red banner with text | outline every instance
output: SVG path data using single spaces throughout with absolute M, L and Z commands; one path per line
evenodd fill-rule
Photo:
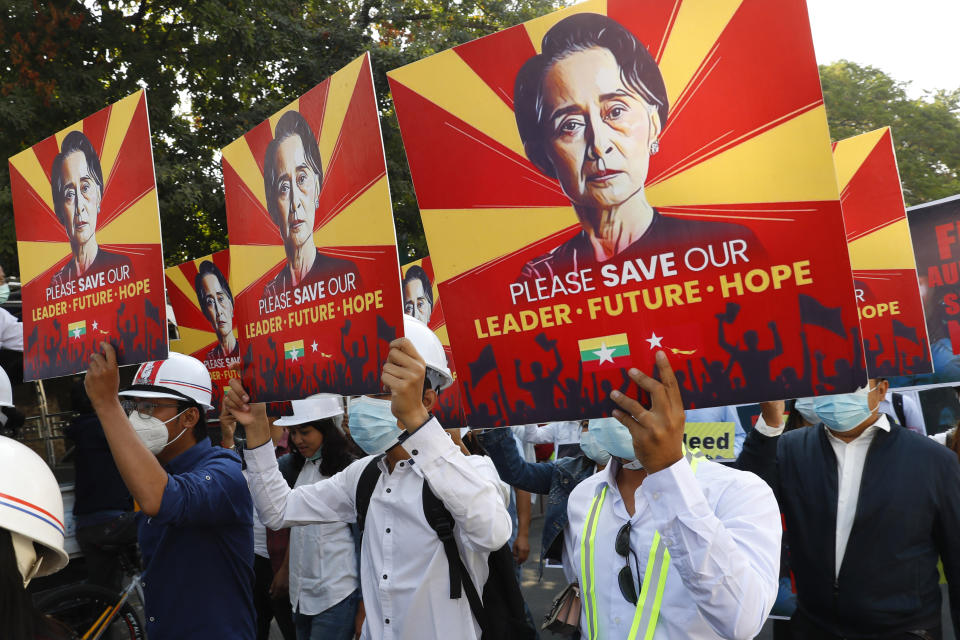
M 591 0 L 441 53 L 388 73 L 461 383 L 473 398 L 466 420 L 475 427 L 602 416 L 611 411 L 610 391 L 631 388 L 625 370 L 632 365 L 650 372 L 658 348 L 670 355 L 688 408 L 851 391 L 865 382 L 855 298 L 819 78 L 804 0 L 699 3 L 688 0 Z
M 91 354 L 100 350 L 100 343 L 107 340 L 115 347 L 120 365 L 167 358 L 166 309 L 164 302 L 163 263 L 158 203 L 145 91 L 138 91 L 23 151 L 9 160 L 22 289 L 24 344 L 24 379 L 33 380 L 73 374 L 85 370 Z
M 231 258 L 231 278 L 236 298 L 236 315 L 245 386 L 257 401 L 295 400 L 321 391 L 355 396 L 380 390 L 380 372 L 390 341 L 402 333 L 402 308 L 399 289 L 399 265 L 380 126 L 369 57 L 366 53 L 222 150 Z

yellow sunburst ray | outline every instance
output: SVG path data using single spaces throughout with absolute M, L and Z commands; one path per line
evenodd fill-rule
M 34 148 L 24 150 L 9 159 L 10 164 L 15 168 L 33 189 L 50 211 L 54 211 L 50 182 L 35 153 Z
M 916 265 L 912 247 L 908 221 L 904 218 L 849 243 L 848 248 L 852 270 L 860 270 L 916 269 Z
M 165 270 L 165 274 L 170 282 L 196 307 L 199 308 L 193 283 L 188 280 L 187 277 L 179 267 L 173 267 Z
M 319 135 L 318 143 L 325 172 L 329 165 L 342 128 L 343 123 L 353 95 L 366 54 L 355 59 L 329 78 L 329 87 L 324 109 L 323 123 Z M 349 137 L 350 132 L 343 132 Z
M 511 253 L 521 247 L 531 244 L 571 226 L 577 224 L 578 220 L 572 206 L 562 207 L 517 208 L 438 209 L 422 210 L 421 215 L 431 253 L 436 280 L 442 282 L 489 261 Z M 505 225 L 509 225 L 509 232 L 504 231 Z
M 114 104 L 111 109 L 100 159 L 104 180 L 108 181 L 141 97 L 144 92 L 140 90 Z
M 136 244 L 161 244 L 160 226 L 156 222 L 158 214 L 158 203 L 156 189 L 151 189 L 125 211 L 103 227 L 97 231 L 97 240 L 102 244 L 128 244 L 135 240 Z M 143 221 L 153 221 L 148 224 Z
M 25 284 L 31 282 L 61 259 L 71 254 L 70 244 L 66 242 L 49 242 L 17 241 L 21 281 Z
M 822 104 L 753 137 L 745 140 L 702 162 L 692 164 L 685 170 L 646 189 L 648 201 L 655 206 L 679 206 L 705 204 L 731 204 L 755 202 L 793 202 L 835 200 L 839 197 L 830 151 L 828 128 Z
M 680 7 L 659 65 L 667 89 L 669 104 L 673 106 L 694 75 L 741 4 L 743 0 L 685 0 Z
M 266 210 L 266 199 L 262 173 L 245 138 L 241 137 L 222 149 L 222 156 L 224 161 L 228 162 L 262 207 Z
M 490 137 L 520 156 L 525 157 L 513 111 L 469 66 L 453 49 L 434 54 L 427 64 L 414 64 L 392 71 L 388 74 L 392 79 Z M 445 83 L 437 83 L 437 77 L 445 77 Z
M 523 24 L 534 48 L 539 55 L 541 51 L 541 45 L 543 37 L 549 29 L 561 20 L 577 13 L 592 13 L 607 14 L 607 0 L 588 0 L 572 6 L 529 21 Z
M 841 193 L 845 190 L 850 181 L 879 142 L 883 135 L 888 131 L 889 126 L 839 141 L 834 148 L 834 160 L 836 168 L 838 186 Z
M 189 355 L 211 344 L 216 341 L 216 337 L 212 330 L 201 330 L 189 327 L 181 326 L 178 327 L 180 339 L 169 343 L 172 351 Z
M 316 231 L 314 235 L 317 246 L 332 246 L 392 245 L 396 243 L 390 200 L 388 178 L 384 175 L 342 210 L 330 221 Z
M 283 247 L 278 245 L 231 245 L 231 264 L 230 283 L 233 294 L 237 296 L 254 282 L 263 276 L 264 272 L 285 259 L 285 253 Z

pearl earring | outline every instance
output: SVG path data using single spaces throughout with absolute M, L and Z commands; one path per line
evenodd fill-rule
M 659 150 L 659 141 L 655 139 L 651 144 L 650 147 L 650 154 L 651 156 L 656 154 Z

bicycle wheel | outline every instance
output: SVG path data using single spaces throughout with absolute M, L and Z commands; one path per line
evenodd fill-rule
M 78 583 L 57 588 L 39 595 L 35 601 L 37 609 L 69 627 L 82 638 L 107 611 L 111 611 L 120 599 L 120 594 L 100 586 L 83 583 Z M 102 636 L 101 640 L 145 640 L 146 634 L 138 613 L 128 599 L 119 610 Z

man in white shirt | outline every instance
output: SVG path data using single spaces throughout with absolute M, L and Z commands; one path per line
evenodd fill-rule
M 580 422 L 576 421 L 551 422 L 541 426 L 534 424 L 524 425 L 524 431 L 523 438 L 524 442 L 532 444 L 553 444 L 556 459 L 577 456 L 580 452 L 580 435 L 582 430 Z
M 479 592 L 488 578 L 488 553 L 503 546 L 511 535 L 511 525 L 494 465 L 480 456 L 465 456 L 428 412 L 437 402 L 437 372 L 449 376 L 445 365 L 427 365 L 418 351 L 434 352 L 432 341 L 409 327 L 412 318 L 405 318 L 405 337 L 392 342 L 381 380 L 390 391 L 389 409 L 396 420 L 385 429 L 368 419 L 382 408 L 367 397 L 350 412 L 350 430 L 358 444 L 380 441 L 387 454 L 379 460 L 380 471 L 366 514 L 361 551 L 361 587 L 366 614 L 362 639 L 409 640 L 479 639 L 482 633 L 465 596 L 451 598 L 450 570 L 443 546 L 423 514 L 424 481 L 455 519 L 454 533 L 467 573 Z M 247 429 L 248 482 L 260 517 L 270 527 L 308 524 L 318 522 L 354 522 L 357 518 L 356 494 L 360 478 L 372 457 L 363 458 L 327 480 L 290 490 L 277 470 L 262 405 L 247 405 L 249 398 L 234 378 L 224 403 Z M 402 428 L 395 436 L 388 430 Z M 382 435 L 368 437 L 375 430 Z
M 723 466 L 683 449 L 684 413 L 678 384 L 664 352 L 656 354 L 661 383 L 632 368 L 629 373 L 634 382 L 649 393 L 653 404 L 649 410 L 617 390 L 610 395 L 621 409 L 613 413 L 618 421 L 590 426 L 600 446 L 614 456 L 605 470 L 580 482 L 568 500 L 568 523 L 564 533 L 564 567 L 568 580 L 580 583 L 582 604 L 580 631 L 583 639 L 619 639 L 753 638 L 760 630 L 777 594 L 781 529 L 779 511 L 771 489 L 756 476 Z
M 0 348 L 23 352 L 23 327 L 21 322 L 6 309 L 0 308 Z
M 889 383 L 884 379 L 879 379 L 878 383 L 886 387 L 884 398 L 880 403 L 879 412 L 893 418 L 903 426 L 921 435 L 926 435 L 925 423 L 920 405 L 916 398 L 916 392 L 898 392 L 889 390 Z M 897 410 L 899 404 L 903 412 Z M 898 400 L 893 396 L 900 396 Z
M 794 639 L 819 638 L 826 640 L 850 637 L 897 639 L 941 637 L 941 597 L 937 564 L 940 558 L 950 587 L 951 612 L 955 629 L 960 616 L 960 557 L 951 541 L 960 527 L 960 466 L 955 453 L 890 421 L 879 409 L 887 385 L 871 378 L 869 386 L 854 393 L 799 399 L 795 407 L 812 426 L 782 434 L 783 403 L 765 403 L 755 431 L 765 436 L 779 437 L 776 460 L 763 469 L 752 469 L 777 486 L 797 592 L 798 608 L 789 625 Z

